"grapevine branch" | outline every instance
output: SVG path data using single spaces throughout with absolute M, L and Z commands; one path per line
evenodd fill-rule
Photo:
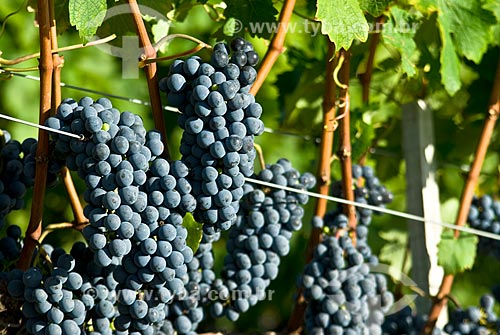
M 474 193 L 474 191 L 477 185 L 480 173 L 493 132 L 497 120 L 500 113 L 500 57 L 499 59 L 488 109 L 483 128 L 471 167 L 468 174 L 461 198 L 459 211 L 455 223 L 458 226 L 464 226 L 466 221 Z M 442 310 L 446 305 L 451 291 L 455 275 L 449 274 L 444 276 L 440 288 L 429 313 L 429 317 L 427 323 L 424 328 L 423 334 L 431 334 L 431 333 Z M 458 238 L 460 233 L 458 230 L 455 230 L 454 237 Z
M 295 6 L 295 0 L 285 0 L 284 4 L 280 13 L 279 20 L 278 29 L 276 33 L 273 37 L 270 45 L 259 69 L 257 77 L 251 88 L 250 93 L 255 96 L 259 90 L 272 68 L 278 57 L 284 50 L 284 41 L 286 36 L 288 24 L 289 22 Z
M 17 266 L 25 271 L 29 266 L 42 229 L 43 206 L 46 186 L 48 167 L 48 136 L 47 132 L 39 130 L 38 135 L 38 144 L 36 154 L 36 170 L 30 219 L 25 236 L 24 243 Z M 50 115 L 51 107 L 51 92 L 53 65 L 52 56 L 51 33 L 49 5 L 47 0 L 38 0 L 38 7 L 40 51 L 39 70 L 40 68 L 40 100 L 39 123 L 44 124 L 46 120 Z
M 101 44 L 106 43 L 116 38 L 116 35 L 113 34 L 105 38 L 86 43 L 87 44 L 79 44 L 63 47 L 56 47 L 51 50 L 52 53 L 57 53 L 74 50 L 81 49 Z M 41 57 L 39 52 L 33 54 L 27 55 L 11 60 L 0 57 L 0 64 L 10 65 L 14 65 L 33 59 Z
M 75 224 L 80 226 L 86 223 L 87 221 L 83 213 L 83 209 L 77 193 L 70 173 L 67 167 L 63 167 L 60 172 L 66 189 L 68 193 L 70 202 L 75 219 Z M 52 111 L 55 111 L 60 104 L 62 99 L 61 88 L 61 73 L 64 62 L 64 58 L 57 53 L 52 51 L 53 66 L 52 89 L 52 99 L 51 103 L 52 107 Z M 52 50 L 58 50 L 57 28 L 54 10 L 54 0 L 49 0 L 50 17 L 51 27 L 51 40 Z M 41 240 L 43 237 L 43 233 L 40 238 Z
M 334 73 L 337 62 L 335 55 L 335 46 L 332 42 L 328 41 L 328 47 L 326 71 L 326 79 L 323 103 L 323 129 L 321 139 L 321 143 L 318 172 L 317 174 L 318 184 L 318 193 L 328 196 L 330 184 L 330 170 L 334 133 L 337 126 L 336 115 L 336 85 L 334 81 Z M 306 302 L 302 294 L 302 290 L 300 287 L 296 295 L 298 297 L 288 324 L 288 333 L 299 332 L 302 327 L 306 305 Z M 321 228 L 317 228 L 313 227 L 311 233 L 306 252 L 306 263 L 312 259 L 313 252 L 316 247 L 321 241 Z M 317 216 L 324 217 L 327 209 L 327 199 L 319 198 L 316 203 L 315 214 Z
M 377 30 L 372 36 L 370 43 L 370 47 L 366 67 L 365 72 L 359 76 L 362 87 L 362 100 L 364 104 L 368 104 L 370 95 L 370 88 L 374 66 L 374 61 L 377 48 L 380 41 L 381 35 L 381 31 Z M 361 156 L 359 159 L 359 164 L 364 166 L 371 149 L 376 145 L 378 139 L 374 139 L 365 152 Z M 379 16 L 376 20 L 376 26 L 383 24 L 385 19 L 384 16 Z
M 54 5 L 54 0 L 49 0 L 49 9 L 51 32 L 51 40 L 52 60 L 53 64 L 52 85 L 52 96 L 51 103 L 52 111 L 55 111 L 59 105 L 61 101 L 61 89 L 60 85 L 61 81 L 61 72 L 64 62 L 64 58 L 58 54 L 60 53 L 52 51 L 58 49 L 57 29 L 55 16 Z
M 159 131 L 163 139 L 165 146 L 163 154 L 164 158 L 169 158 L 169 153 L 167 141 L 166 130 L 163 113 L 157 77 L 157 64 L 154 62 L 144 66 L 148 87 L 155 128 Z M 143 52 L 141 56 L 142 60 L 153 58 L 156 58 L 156 51 L 151 43 L 138 5 L 137 0 L 127 0 L 131 10 L 131 14 L 134 22 Z
M 157 52 L 161 46 L 176 38 L 180 38 L 192 41 L 198 44 L 197 46 L 186 51 L 173 55 L 161 57 L 154 58 L 142 59 L 139 62 L 139 67 L 142 68 L 148 64 L 154 63 L 162 61 L 166 61 L 189 55 L 193 54 L 205 48 L 211 49 L 213 47 L 207 43 L 206 43 L 201 40 L 189 35 L 183 34 L 171 34 L 163 37 L 157 42 L 153 46 Z
M 367 104 L 369 102 L 370 88 L 371 81 L 374 67 L 374 60 L 377 47 L 380 41 L 381 31 L 376 31 L 372 36 L 370 43 L 370 47 L 367 61 L 366 68 L 364 73 L 360 74 L 360 79 L 362 86 L 362 99 L 363 103 Z M 384 23 L 384 16 L 379 16 L 376 20 L 376 27 Z
M 337 154 L 341 162 L 343 196 L 346 200 L 355 201 L 354 197 L 352 177 L 352 166 L 350 126 L 350 105 L 349 88 L 350 66 L 351 53 L 342 48 L 339 52 L 342 63 L 339 61 L 341 67 L 340 70 L 340 80 L 341 84 L 340 88 L 339 101 L 341 101 L 339 112 L 342 117 L 340 120 L 340 139 L 338 152 Z M 355 241 L 356 215 L 355 207 L 352 205 L 344 205 L 343 208 L 344 213 L 348 218 L 349 226 L 352 231 L 353 241 Z
M 72 179 L 70 172 L 67 167 L 63 167 L 60 172 L 63 179 L 66 190 L 68 194 L 70 203 L 75 220 L 75 226 L 82 226 L 88 222 L 87 218 L 84 216 L 83 211 L 82 205 Z
M 139 67 L 142 68 L 146 66 L 147 64 L 156 63 L 162 61 L 167 61 L 190 55 L 195 53 L 201 50 L 206 46 L 200 44 L 195 47 L 183 52 L 178 53 L 174 55 L 154 58 L 142 60 L 139 63 Z

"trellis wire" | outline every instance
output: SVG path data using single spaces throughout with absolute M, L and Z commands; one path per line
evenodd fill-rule
M 317 198 L 322 198 L 326 200 L 343 204 L 353 205 L 357 207 L 368 209 L 382 213 L 403 218 L 420 222 L 433 224 L 452 229 L 500 241 L 500 235 L 495 234 L 468 227 L 458 226 L 453 224 L 440 221 L 430 220 L 420 216 L 394 210 L 379 207 L 363 203 L 359 203 L 354 201 L 350 201 L 345 199 L 311 192 L 300 189 L 279 185 L 247 177 L 244 179 L 248 182 L 265 186 L 302 194 Z
M 313 197 L 326 199 L 326 200 L 343 204 L 353 205 L 360 208 L 364 208 L 394 216 L 403 218 L 419 222 L 437 225 L 447 228 L 456 230 L 500 241 L 500 236 L 492 233 L 472 228 L 460 226 L 445 222 L 440 221 L 430 220 L 420 216 L 394 210 L 388 209 L 335 197 L 307 191 L 290 187 L 283 186 L 251 178 L 245 178 L 248 182 L 274 188 L 281 189 L 286 191 L 304 194 Z M 71 85 L 62 82 L 60 86 L 72 89 L 101 95 L 127 101 L 136 104 L 140 104 L 148 107 L 150 102 L 146 102 L 139 99 L 125 97 L 113 94 Z M 79 135 L 63 131 L 57 130 L 15 118 L 6 115 L 0 114 L 0 117 L 11 121 L 46 130 L 77 138 L 81 140 L 84 138 L 83 135 Z M 315 138 L 306 135 L 302 135 L 286 132 L 277 131 L 266 127 L 265 131 L 271 133 L 278 133 L 286 135 L 299 137 L 305 140 L 315 140 Z M 10 72 L 0 69 L 0 73 L 5 73 L 14 75 L 22 78 L 40 81 L 39 77 L 14 72 Z M 167 111 L 179 113 L 178 109 L 168 106 L 162 107 Z
M 135 98 L 130 98 L 118 95 L 100 91 L 77 86 L 61 82 L 61 87 L 72 89 L 79 91 L 105 96 L 129 102 L 130 103 L 146 106 L 150 106 L 150 102 Z M 278 130 L 275 130 L 271 128 L 265 127 L 264 132 L 268 133 L 277 134 L 296 137 L 300 138 L 306 141 L 312 141 L 319 144 L 320 138 L 316 137 Z M 0 69 L 0 73 L 4 73 L 9 75 L 13 75 L 22 78 L 37 81 L 41 80 L 39 77 L 16 72 L 7 71 Z M 167 111 L 180 114 L 180 112 L 177 108 L 170 106 L 163 106 L 163 110 Z
M 80 140 L 84 140 L 86 138 L 82 135 L 78 135 L 71 133 L 55 129 L 45 126 L 37 124 L 31 122 L 16 118 L 3 114 L 0 113 L 0 118 L 11 121 L 37 128 L 47 131 L 75 138 Z
M 80 91 L 90 93 L 96 94 L 109 97 L 116 99 L 127 101 L 131 103 L 147 106 L 151 106 L 149 102 L 134 98 L 130 98 L 117 95 L 111 93 L 103 92 L 96 90 L 86 88 L 68 84 L 63 82 L 61 82 L 60 86 L 63 87 Z M 28 79 L 36 81 L 40 81 L 40 77 L 25 74 L 16 72 L 7 71 L 0 69 L 0 73 L 3 73 L 20 77 L 21 78 Z M 179 109 L 169 106 L 163 106 L 164 110 L 171 112 L 179 113 Z

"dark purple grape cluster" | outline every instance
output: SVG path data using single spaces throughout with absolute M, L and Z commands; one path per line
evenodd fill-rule
M 224 260 L 221 278 L 217 278 L 211 269 L 214 261 L 210 246 L 202 244 L 196 255 L 202 269 L 202 273 L 198 277 L 200 281 L 200 289 L 202 296 L 211 291 L 212 299 L 206 301 L 209 306 L 210 314 L 213 318 L 225 316 L 233 322 L 243 313 L 260 301 L 267 298 L 267 289 L 272 281 L 277 277 L 280 260 L 289 253 L 291 235 L 302 227 L 302 220 L 304 213 L 303 206 L 308 202 L 308 195 L 277 189 L 271 189 L 247 183 L 244 186 L 245 193 L 242 199 L 235 226 L 230 230 L 226 246 L 227 254 Z M 253 178 L 301 190 L 306 190 L 314 187 L 316 180 L 311 174 L 306 173 L 302 175 L 285 159 L 281 159 L 275 164 L 269 165 Z M 207 236 L 205 242 L 211 242 Z
M 481 335 L 498 334 L 500 331 L 500 322 L 494 310 L 495 304 L 495 300 L 491 295 L 487 294 L 480 297 L 479 306 L 472 306 L 465 309 L 457 308 L 450 315 L 448 324 L 444 328 L 445 332 L 451 335 L 460 335 L 464 334 Z
M 372 265 L 376 265 L 375 258 L 372 264 L 365 262 L 366 255 L 362 253 L 353 245 L 349 236 L 343 235 L 338 238 L 331 236 L 325 236 L 323 240 L 315 249 L 312 261 L 306 265 L 300 285 L 304 288 L 304 296 L 308 302 L 306 310 L 306 328 L 309 334 L 366 334 L 375 335 L 382 334 L 382 325 L 385 313 L 389 310 L 394 300 L 392 293 L 388 291 L 386 278 L 383 274 L 372 272 Z
M 382 326 L 383 334 L 386 335 L 398 335 L 402 334 L 413 335 L 420 335 L 427 321 L 427 316 L 413 313 L 411 308 L 407 306 L 397 312 L 386 316 L 385 320 Z M 441 335 L 442 331 L 437 327 L 435 327 L 432 332 L 432 335 Z
M 111 334 L 109 321 L 115 314 L 114 302 L 116 301 L 116 283 L 108 273 L 106 282 L 96 268 L 89 267 L 88 258 L 83 257 L 84 251 L 92 257 L 91 253 L 82 242 L 77 242 L 73 246 L 70 254 L 66 254 L 64 250 L 60 248 L 55 249 L 44 244 L 43 250 L 53 263 L 41 262 L 42 267 L 32 267 L 25 271 L 14 269 L 7 273 L 8 284 L 7 289 L 10 295 L 23 301 L 22 312 L 26 321 L 26 330 L 31 334 L 83 334 L 89 331 L 89 320 L 91 320 L 92 327 L 101 334 Z
M 373 169 L 369 166 L 352 165 L 352 170 L 353 184 L 355 200 L 357 203 L 367 204 L 384 208 L 386 204 L 393 202 L 393 195 L 385 186 L 381 185 L 379 180 L 375 175 Z M 356 207 L 356 213 L 357 219 L 360 225 L 367 226 L 371 223 L 373 211 L 370 209 Z M 333 219 L 341 211 L 340 206 L 338 210 L 331 213 L 332 218 L 325 217 L 325 223 L 329 222 L 334 223 L 336 228 L 345 228 L 346 224 L 343 220 L 337 221 Z M 342 181 L 335 181 L 332 186 L 332 196 L 344 198 L 342 190 Z
M 32 187 L 34 183 L 35 169 L 35 158 L 37 147 L 37 140 L 32 138 L 25 139 L 22 143 L 11 138 L 10 134 L 4 130 L 0 130 L 0 230 L 4 224 L 5 218 L 12 210 L 17 210 L 24 207 L 24 197 L 28 188 Z M 61 167 L 59 161 L 50 159 L 49 162 L 49 167 L 47 179 L 47 186 L 53 186 L 57 181 L 57 174 Z
M 181 334 L 187 334 L 193 331 L 203 315 L 190 319 L 184 315 L 184 308 L 176 307 L 176 301 L 185 296 L 188 273 L 187 265 L 193 257 L 193 251 L 186 243 L 187 231 L 183 225 L 183 215 L 196 209 L 196 199 L 191 195 L 192 187 L 187 178 L 190 169 L 181 161 L 170 162 L 159 157 L 163 151 L 163 144 L 159 133 L 155 131 L 146 132 L 140 117 L 129 112 L 121 113 L 111 105 L 110 101 L 104 98 L 94 101 L 90 98 L 84 98 L 77 102 L 68 98 L 59 106 L 57 114 L 46 122 L 51 127 L 72 132 L 84 136 L 84 141 L 60 135 L 55 135 L 57 153 L 65 158 L 68 167 L 76 170 L 85 181 L 87 188 L 83 195 L 88 204 L 83 211 L 90 223 L 82 232 L 89 246 L 91 258 L 87 263 L 98 272 L 110 275 L 117 284 L 108 291 L 115 291 L 117 297 L 113 303 L 114 313 L 105 316 L 119 332 L 138 332 L 142 334 L 151 334 L 165 323 L 169 323 Z
M 240 200 L 243 194 L 242 187 L 244 183 L 244 177 L 252 176 L 255 156 L 254 136 L 262 133 L 265 127 L 260 119 L 262 108 L 248 91 L 255 80 L 257 72 L 254 68 L 258 61 L 258 57 L 251 44 L 238 37 L 229 46 L 221 42 L 214 46 L 210 62 L 205 62 L 195 55 L 185 60 L 175 60 L 171 66 L 168 76 L 160 81 L 160 86 L 167 94 L 168 103 L 178 108 L 182 114 L 177 121 L 183 130 L 180 148 L 182 160 L 190 169 L 190 178 L 198 205 L 194 214 L 197 221 L 204 223 L 204 231 L 209 234 L 228 229 L 235 223 Z
M 498 235 L 500 235 L 500 202 L 487 195 L 480 197 L 474 197 L 472 201 L 467 220 L 471 227 Z M 478 251 L 484 254 L 489 254 L 498 259 L 500 259 L 500 241 L 479 236 Z

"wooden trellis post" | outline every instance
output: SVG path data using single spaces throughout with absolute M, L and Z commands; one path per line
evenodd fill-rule
M 435 177 L 435 154 L 434 135 L 432 111 L 422 99 L 402 106 L 403 146 L 404 157 L 406 164 L 406 181 L 407 211 L 412 214 L 423 216 L 428 220 L 441 221 L 440 208 L 439 189 Z M 438 292 L 443 276 L 443 269 L 437 265 L 437 246 L 439 242 L 442 229 L 440 226 L 412 221 L 408 221 L 408 228 L 412 261 L 412 268 L 411 277 L 426 294 L 434 295 Z M 431 300 L 427 298 L 417 298 L 416 305 L 419 313 L 427 313 L 431 305 Z

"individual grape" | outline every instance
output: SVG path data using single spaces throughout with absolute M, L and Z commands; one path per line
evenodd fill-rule
M 229 58 L 227 52 L 220 50 L 215 50 L 211 57 L 211 65 L 212 65 L 216 68 L 223 68 L 228 65 L 229 61 Z

